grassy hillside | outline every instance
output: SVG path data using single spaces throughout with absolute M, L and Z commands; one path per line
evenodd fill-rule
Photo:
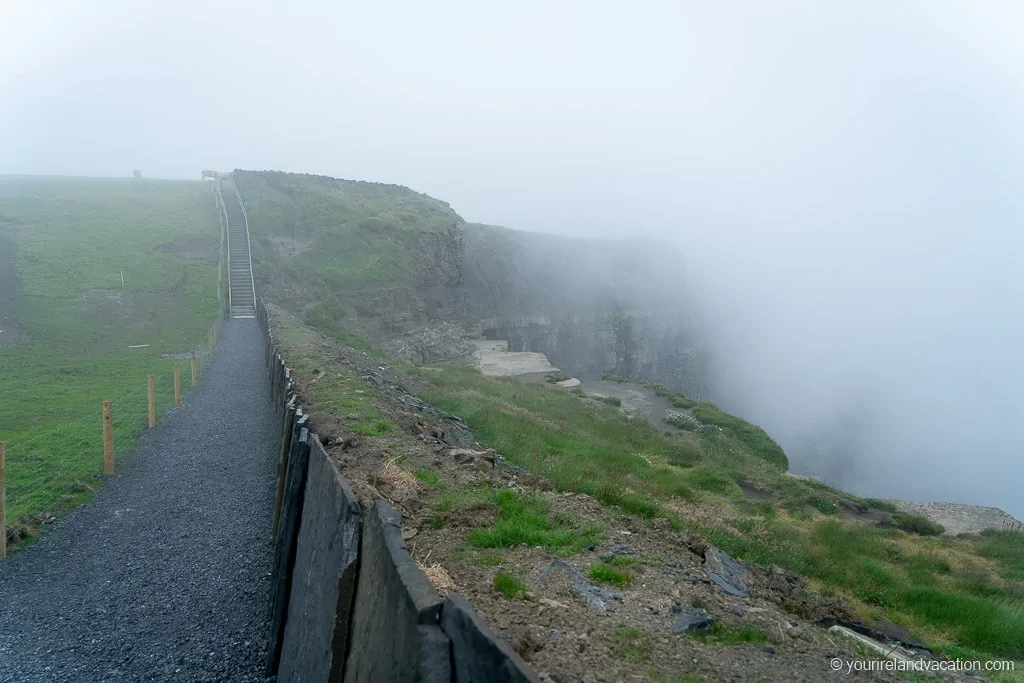
M 246 205 L 252 233 L 254 262 L 257 277 L 265 286 L 274 284 L 280 271 L 299 284 L 331 288 L 335 292 L 395 286 L 415 273 L 418 241 L 425 235 L 439 234 L 463 222 L 447 204 L 399 186 L 286 173 L 235 171 L 234 179 Z M 292 255 L 303 254 L 302 259 L 282 259 L 275 256 L 277 251 Z
M 633 241 L 567 238 L 465 222 L 447 203 L 399 186 L 275 172 L 234 171 L 234 178 L 247 208 L 254 239 L 253 255 L 257 282 L 289 308 L 300 313 L 316 306 L 312 315 L 357 327 L 366 320 L 389 319 L 381 325 L 363 326 L 365 332 L 400 330 L 455 314 L 470 319 L 528 315 L 604 313 L 615 304 L 627 309 L 663 307 L 669 298 L 677 311 L 682 296 L 678 257 L 670 246 Z M 347 305 L 338 304 L 337 297 L 346 297 Z
M 811 481 L 792 478 L 770 462 L 748 435 L 759 432 L 755 427 L 704 404 L 695 405 L 695 430 L 672 435 L 645 421 L 630 419 L 612 406 L 540 384 L 525 384 L 513 379 L 488 378 L 465 368 L 447 368 L 427 375 L 436 388 L 428 395 L 436 404 L 463 417 L 479 438 L 514 462 L 550 479 L 558 490 L 588 493 L 606 505 L 646 519 L 667 518 L 675 528 L 695 528 L 718 546 L 743 559 L 765 565 L 778 565 L 811 579 L 825 596 L 840 596 L 866 619 L 887 619 L 913 628 L 957 653 L 961 647 L 993 654 L 1024 657 L 1024 535 L 992 531 L 970 540 L 928 536 L 938 530 L 923 520 L 895 515 L 887 526 L 865 522 L 893 509 L 881 501 L 866 501 Z
M 0 289 L 9 293 L 0 300 L 0 406 L 0 439 L 8 442 L 9 503 L 21 480 L 19 444 L 32 441 L 32 465 L 38 472 L 65 466 L 85 448 L 96 455 L 101 401 L 138 391 L 144 415 L 146 374 L 167 378 L 172 363 L 160 355 L 184 352 L 202 340 L 218 312 L 217 287 L 219 221 L 209 186 L 199 182 L 115 179 L 2 177 L 0 181 L 0 239 L 7 248 L 0 255 Z M 48 480 L 40 476 L 33 488 L 44 491 L 40 504 L 47 503 Z M 158 395 L 166 403 L 170 397 L 168 381 L 158 385 Z M 126 403 L 114 418 L 126 417 L 139 407 Z M 53 432 L 61 424 L 82 419 L 79 427 Z M 73 471 L 61 485 L 78 485 Z
M 439 559 L 450 573 L 464 577 L 481 575 L 479 564 L 498 568 L 493 588 L 462 584 L 474 596 L 492 589 L 509 601 L 533 590 L 538 568 L 553 554 L 587 566 L 589 578 L 631 591 L 624 604 L 657 604 L 662 561 L 670 567 L 689 556 L 684 532 L 691 529 L 754 568 L 754 604 L 766 598 L 807 623 L 836 615 L 919 638 L 947 657 L 986 660 L 1024 657 L 1024 534 L 992 531 L 977 536 L 947 537 L 926 520 L 901 514 L 884 501 L 866 500 L 788 474 L 774 462 L 776 447 L 756 427 L 707 405 L 667 394 L 693 424 L 674 431 L 627 414 L 613 403 L 544 383 L 486 377 L 464 366 L 390 368 L 394 381 L 466 421 L 478 441 L 551 484 L 538 486 L 524 474 L 513 488 L 483 483 L 463 466 L 443 458 L 444 448 L 411 455 L 423 441 L 419 414 L 403 417 L 388 400 L 375 403 L 378 384 L 360 378 L 348 363 L 377 365 L 316 342 L 306 328 L 278 319 L 285 351 L 319 430 L 337 444 L 357 434 L 359 445 L 333 450 L 349 480 L 387 486 L 388 472 L 365 471 L 370 453 L 392 469 L 397 461 L 421 483 L 403 502 L 422 526 L 416 541 L 420 554 Z M 772 593 L 772 564 L 806 578 L 808 590 L 788 595 Z M 656 651 L 665 641 L 654 626 L 631 631 L 640 645 Z M 638 554 L 606 560 L 589 544 L 626 544 Z M 584 495 L 599 501 L 607 515 L 596 517 L 570 502 Z M 659 547 L 660 560 L 644 554 L 648 538 Z M 609 519 L 633 532 L 608 531 Z M 732 629 L 728 612 L 716 614 Z
M 1024 535 L 991 531 L 976 537 L 948 538 L 926 520 L 904 515 L 882 501 L 864 500 L 785 473 L 786 455 L 762 430 L 707 403 L 697 403 L 657 385 L 648 387 L 680 410 L 669 426 L 628 417 L 614 405 L 541 384 L 487 378 L 465 367 L 415 368 L 425 398 L 465 419 L 479 440 L 513 462 L 549 480 L 556 491 L 589 494 L 617 515 L 636 518 L 666 533 L 692 528 L 725 550 L 754 565 L 776 565 L 805 577 L 818 598 L 785 606 L 809 620 L 839 601 L 852 617 L 910 629 L 953 657 L 1024 657 Z M 430 242 L 460 221 L 445 204 L 400 188 L 276 174 L 238 174 L 238 183 L 266 250 L 261 253 L 272 299 L 303 316 L 306 322 L 348 344 L 371 349 L 370 341 L 355 336 L 366 319 L 382 320 L 402 309 L 431 317 L 459 307 L 458 291 L 447 293 L 441 276 L 454 266 L 429 248 Z M 624 250 L 616 258 L 558 238 L 540 239 L 487 226 L 463 226 L 463 267 L 457 289 L 497 315 L 533 312 L 540 301 L 557 308 L 569 294 L 565 283 L 591 280 L 599 284 L 572 291 L 589 297 L 616 278 L 601 279 L 606 271 L 638 272 L 636 261 Z M 467 543 L 501 537 L 508 531 L 481 527 L 468 534 Z M 328 357 L 303 360 L 316 369 L 331 365 Z M 417 476 L 429 485 L 436 474 L 421 471 Z M 353 431 L 373 440 L 376 435 L 362 427 Z M 432 304 L 424 299 L 445 294 L 448 300 Z M 442 267 L 432 272 L 420 268 L 425 262 Z M 437 513 L 439 525 L 454 503 Z M 647 285 L 668 282 L 658 273 Z

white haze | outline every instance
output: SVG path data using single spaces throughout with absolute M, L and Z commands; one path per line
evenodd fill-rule
M 449 201 L 468 220 L 574 235 L 651 235 L 674 238 L 686 256 L 683 278 L 696 290 L 714 333 L 723 402 L 770 429 L 787 446 L 846 419 L 833 476 L 859 493 L 991 504 L 1024 516 L 1018 495 L 1024 439 L 1021 190 L 1024 184 L 1024 8 L 1017 2 L 638 2 L 374 2 L 22 2 L 0 0 L 0 173 L 127 175 L 137 167 L 149 176 L 198 177 L 200 168 L 273 168 L 403 184 Z

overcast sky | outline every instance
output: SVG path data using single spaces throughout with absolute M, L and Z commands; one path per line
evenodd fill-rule
M 266 168 L 403 184 L 446 200 L 468 220 L 568 234 L 672 236 L 686 255 L 687 275 L 706 303 L 718 350 L 723 399 L 787 441 L 851 412 L 861 421 L 844 484 L 862 492 L 991 503 L 1024 516 L 1017 492 L 1024 476 L 1024 361 L 1021 195 L 1024 176 L 1024 4 L 1015 1 L 739 2 L 481 2 L 141 2 L 137 0 L 23 2 L 0 0 L 0 173 L 130 175 L 198 178 L 201 169 Z

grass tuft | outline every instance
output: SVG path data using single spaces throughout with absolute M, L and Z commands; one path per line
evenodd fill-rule
M 504 572 L 496 572 L 493 582 L 493 587 L 495 591 L 504 597 L 510 599 L 514 599 L 524 595 L 528 592 L 528 587 L 511 574 Z
M 598 541 L 601 533 L 594 527 L 575 528 L 562 519 L 556 520 L 551 518 L 548 504 L 543 498 L 533 495 L 522 495 L 508 489 L 495 492 L 490 500 L 498 507 L 498 519 L 491 528 L 474 530 L 470 535 L 468 541 L 470 545 L 480 548 L 502 548 L 524 545 L 543 548 L 562 554 L 573 554 Z
M 620 588 L 626 588 L 632 585 L 634 578 L 631 572 L 620 568 L 608 562 L 600 562 L 592 567 L 588 572 L 588 576 L 595 581 L 602 583 L 616 586 Z

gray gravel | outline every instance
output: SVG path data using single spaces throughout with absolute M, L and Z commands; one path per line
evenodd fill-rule
M 48 529 L 38 543 L 0 562 L 0 682 L 63 681 L 262 681 L 271 552 L 269 537 L 274 489 L 276 423 L 263 366 L 263 343 L 256 320 L 225 320 L 216 354 L 198 388 L 137 442 L 136 452 L 94 499 Z

